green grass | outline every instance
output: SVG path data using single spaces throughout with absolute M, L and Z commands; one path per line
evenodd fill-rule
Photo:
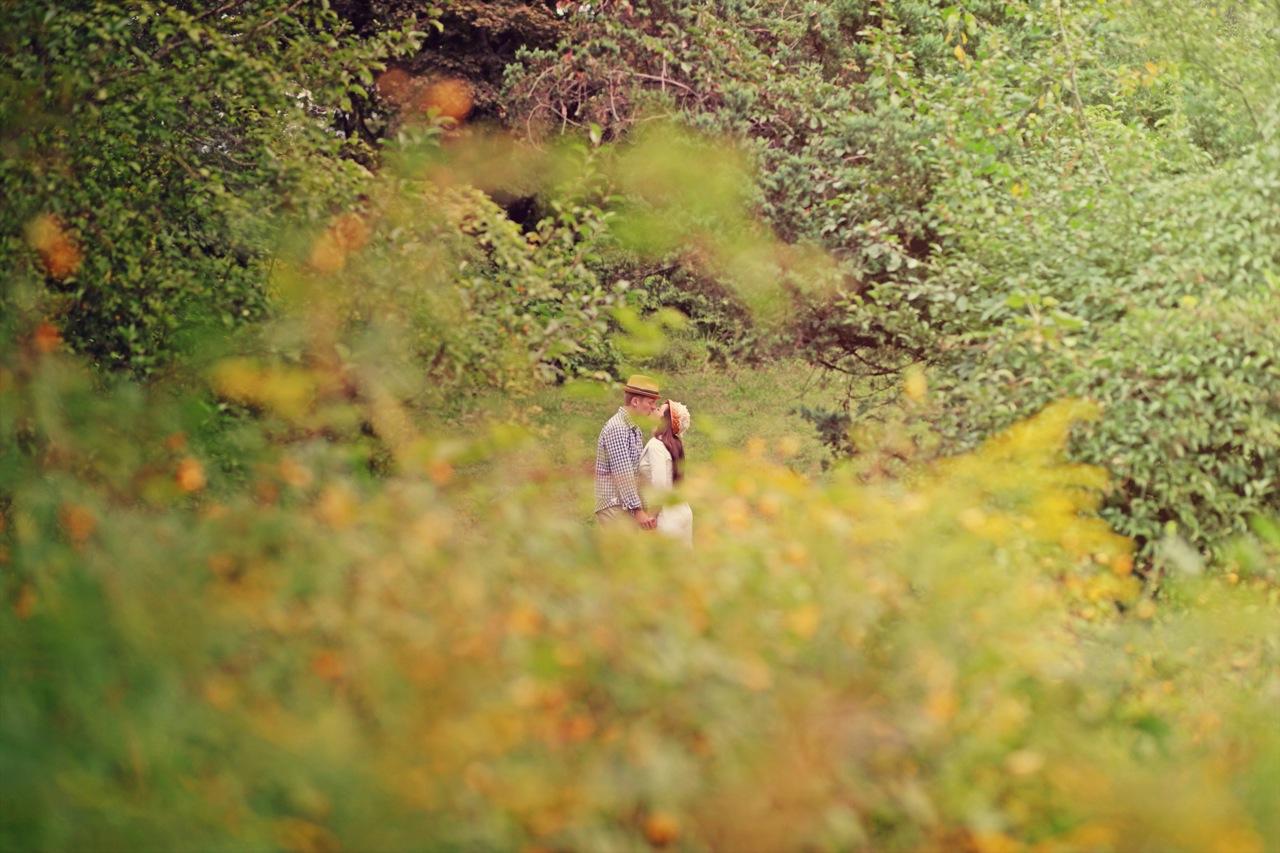
M 684 444 L 691 465 L 723 448 L 744 448 L 751 440 L 762 441 L 770 451 L 787 447 L 790 465 L 802 473 L 818 475 L 827 456 L 812 427 L 795 412 L 800 405 L 827 401 L 833 393 L 811 369 L 798 362 L 783 361 L 758 366 L 723 369 L 709 367 L 661 375 L 662 397 L 678 400 L 690 408 L 693 424 Z M 557 444 L 563 462 L 578 457 L 594 460 L 596 434 L 621 403 L 621 391 L 598 386 L 549 388 L 534 398 L 533 424 L 564 436 Z
M 801 405 L 828 402 L 836 393 L 811 369 L 796 361 L 780 361 L 753 367 L 720 368 L 708 367 L 659 374 L 664 398 L 675 398 L 690 407 L 693 425 L 685 441 L 688 466 L 696 466 L 723 449 L 741 449 L 756 441 L 771 455 L 785 456 L 788 465 L 804 475 L 818 476 L 828 455 L 812 427 L 795 412 Z M 484 421 L 520 423 L 534 438 L 521 464 L 545 471 L 545 500 L 562 504 L 566 513 L 589 519 L 593 500 L 592 472 L 599 429 L 621 404 L 621 390 L 600 383 L 582 382 L 544 389 L 527 399 L 491 402 L 474 410 L 476 428 Z M 468 514 L 477 520 L 492 512 L 501 495 L 473 495 Z M 461 469 L 458 475 L 479 477 L 486 461 Z

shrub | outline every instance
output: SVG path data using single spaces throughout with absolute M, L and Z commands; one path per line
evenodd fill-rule
M 1145 559 L 1168 528 L 1175 527 L 1200 551 L 1213 551 L 1243 528 L 1252 513 L 1275 513 L 1276 337 L 1262 318 L 1274 313 L 1280 275 L 1276 116 L 1270 107 L 1257 107 L 1252 121 L 1203 150 L 1189 102 L 1213 88 L 1225 99 L 1224 76 L 1180 53 L 1181 36 L 1167 32 L 1167 20 L 1083 9 L 1040 23 L 1060 32 L 1051 50 L 1039 55 L 1022 53 L 1003 31 L 980 24 L 984 39 L 963 76 L 924 80 L 925 100 L 947 114 L 935 153 L 945 156 L 927 202 L 936 242 L 927 262 L 862 286 L 845 286 L 804 301 L 799 314 L 802 344 L 810 360 L 863 379 L 855 391 L 882 403 L 896 394 L 895 373 L 912 362 L 930 364 L 944 453 L 967 447 L 1062 395 L 1092 396 L 1105 403 L 1102 423 L 1074 444 L 1079 459 L 1111 468 L 1122 481 L 1104 512 L 1117 528 L 1138 538 Z M 1242 80 L 1239 96 L 1251 102 L 1278 82 L 1259 54 L 1274 41 L 1274 27 L 1249 32 L 1205 19 L 1205 38 L 1232 45 L 1229 76 Z M 1274 23 L 1274 8 L 1246 3 L 1237 14 Z M 1240 104 L 1223 99 L 1217 106 L 1224 122 L 1241 122 Z M 853 418 L 875 420 L 877 407 L 862 403 Z M 1086 39 L 1103 30 L 1113 36 L 1104 50 Z M 1066 77 L 1066 90 L 1043 82 Z
M 1200 547 L 1220 545 L 1244 530 L 1252 515 L 1280 511 L 1280 493 L 1275 478 L 1280 466 L 1280 387 L 1275 380 L 1280 364 L 1280 338 L 1272 321 L 1275 301 L 1267 294 L 1247 298 L 1193 301 L 1178 308 L 1141 310 L 1106 329 L 1087 350 L 1026 342 L 1008 346 L 986 362 L 990 374 L 957 384 L 947 402 L 958 412 L 982 412 L 982 417 L 946 418 L 950 428 L 968 437 L 1026 414 L 1062 394 L 1087 395 L 1103 404 L 1105 413 L 1098 425 L 1081 432 L 1074 446 L 1077 458 L 1109 468 L 1119 481 L 1102 512 L 1115 528 L 1149 547 L 1173 530 Z
M 262 0 L 193 14 L 180 4 L 22 2 L 6 4 L 0 115 L 6 139 L 0 159 L 0 188 L 7 200 L 0 223 L 0 261 L 7 270 L 28 270 L 43 277 L 56 299 L 57 322 L 71 344 L 103 366 L 150 374 L 168 360 L 180 330 L 191 325 L 231 329 L 268 311 L 264 288 L 281 213 L 321 221 L 333 206 L 351 204 L 368 174 L 349 155 L 362 143 L 346 140 L 329 128 L 332 114 L 361 96 L 384 58 L 412 48 L 421 34 L 406 26 L 355 40 L 325 3 L 300 8 L 283 0 Z M 77 252 L 74 263 L 53 264 L 24 245 L 23 229 L 53 216 Z
M 817 845 L 880 850 L 1049 843 L 1095 849 L 1198 849 L 1215 837 L 1249 850 L 1275 843 L 1269 766 L 1280 747 L 1267 717 L 1275 664 L 1276 577 L 1263 569 L 1244 582 L 1179 580 L 1186 611 L 1143 598 L 1126 542 L 1092 517 L 1104 475 L 1061 459 L 1070 424 L 1089 408 L 1063 404 L 911 482 L 868 486 L 837 470 L 827 485 L 804 480 L 759 447 L 697 466 L 685 488 L 698 513 L 698 550 L 581 525 L 573 511 L 589 490 L 501 428 L 421 434 L 367 383 L 355 397 L 331 394 L 323 367 L 300 369 L 318 397 L 385 433 L 397 465 L 375 480 L 350 463 L 351 439 L 286 436 L 269 430 L 251 482 L 239 487 L 206 472 L 198 451 L 181 444 L 185 392 L 116 382 L 101 390 L 23 320 L 9 319 L 0 396 L 4 669 L 0 679 L 0 743 L 5 791 L 0 837 L 10 847 L 354 847 L 685 846 L 786 849 Z M 473 458 L 493 460 L 492 472 L 459 479 L 453 466 Z M 264 395 L 277 379 L 255 376 Z
M 529 275 L 555 268 L 592 242 L 553 223 L 538 247 L 506 227 L 497 209 L 470 190 L 424 181 L 441 163 L 428 157 L 425 171 L 390 174 L 360 214 L 306 234 L 277 260 L 278 316 L 258 327 L 255 344 L 209 355 L 207 368 L 136 383 L 92 374 L 64 351 L 36 290 L 20 282 L 4 291 L 0 343 L 0 634 L 7 653 L 0 679 L 0 839 L 6 847 L 521 847 L 836 847 L 883 850 L 1052 843 L 1100 850 L 1201 848 L 1209 837 L 1254 850 L 1275 842 L 1270 764 L 1280 748 L 1267 715 L 1279 650 L 1272 629 L 1280 599 L 1269 557 L 1242 550 L 1223 579 L 1176 578 L 1158 603 L 1133 573 L 1133 544 L 1095 517 L 1108 479 L 1101 470 L 1063 459 L 1073 422 L 1097 416 L 1089 404 L 1056 403 L 964 455 L 871 483 L 852 465 L 812 482 L 785 465 L 788 446 L 752 442 L 691 467 L 683 494 L 697 509 L 698 549 L 585 525 L 591 487 L 554 456 L 554 441 L 478 417 L 452 424 L 447 402 L 472 379 L 418 368 L 436 340 L 458 361 L 481 356 L 461 341 L 472 333 L 493 343 L 479 384 L 536 374 L 554 330 L 492 332 L 555 291 L 512 292 Z M 236 444 L 251 453 L 239 478 L 219 471 L 201 434 L 210 395 L 247 407 Z M 450 324 L 423 322 L 419 306 L 432 299 L 487 306 Z M 924 390 L 913 381 L 903 408 L 925 406 Z
M 651 313 L 667 308 L 679 311 L 689 319 L 689 329 L 680 339 L 695 351 L 703 352 L 702 359 L 724 364 L 731 360 L 748 362 L 767 353 L 768 342 L 762 341 L 752 313 L 732 287 L 708 277 L 700 276 L 686 267 L 673 263 L 652 272 L 640 269 L 642 275 L 634 291 L 633 301 L 642 312 Z

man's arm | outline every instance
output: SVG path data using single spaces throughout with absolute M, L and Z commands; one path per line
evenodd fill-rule
M 630 454 L 629 437 L 625 431 L 617 429 L 606 430 L 602 437 L 610 469 L 610 473 L 624 507 L 630 511 L 641 510 L 643 506 L 636 486 L 634 464 Z

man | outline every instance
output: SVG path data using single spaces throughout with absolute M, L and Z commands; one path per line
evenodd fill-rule
M 636 483 L 636 475 L 644 444 L 644 436 L 635 419 L 652 416 L 659 398 L 659 384 L 648 376 L 636 374 L 631 376 L 624 388 L 624 404 L 602 429 L 598 439 L 595 471 L 596 519 L 602 523 L 630 518 L 642 529 L 650 530 L 656 528 L 657 518 L 645 512 Z

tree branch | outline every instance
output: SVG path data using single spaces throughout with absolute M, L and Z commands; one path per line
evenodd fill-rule
M 1093 136 L 1085 114 L 1083 102 L 1079 92 L 1076 76 L 1076 65 L 1063 14 L 1061 0 L 1055 0 L 1055 6 L 1059 27 L 1060 35 L 1068 63 L 1068 78 L 1078 123 L 1086 139 L 1086 143 L 1093 154 L 1098 165 L 1108 182 L 1112 182 L 1112 177 Z

